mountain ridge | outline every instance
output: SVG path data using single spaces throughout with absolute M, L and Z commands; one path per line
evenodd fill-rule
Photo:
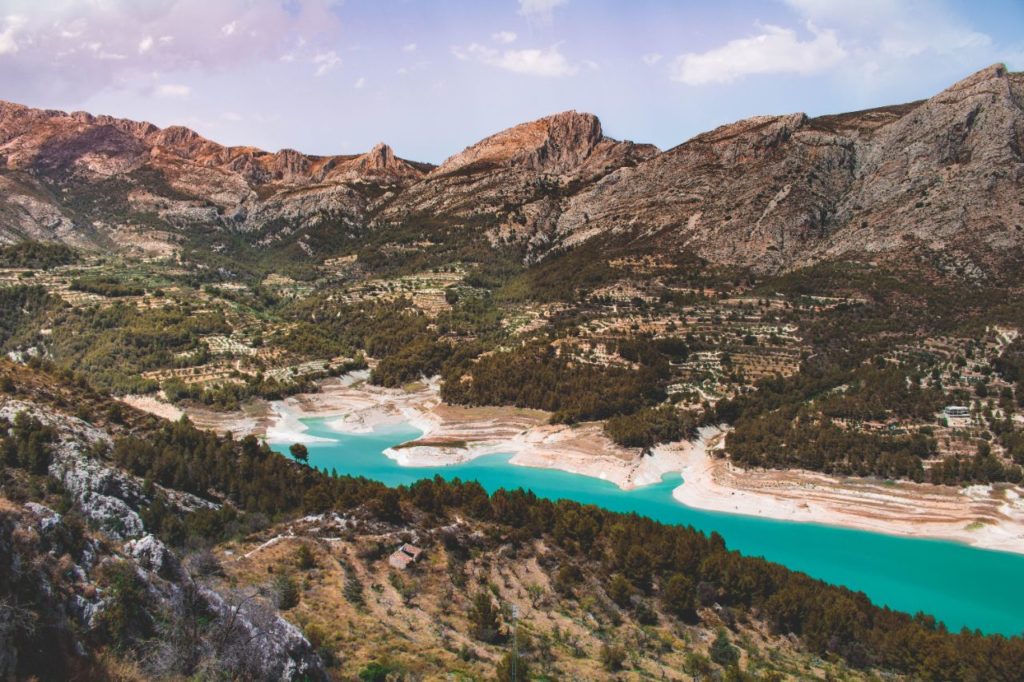
M 494 133 L 434 166 L 400 159 L 383 143 L 362 155 L 314 156 L 287 149 L 272 153 L 250 147 L 224 147 L 181 125 L 166 127 L 80 112 L 65 113 L 0 102 L 0 239 L 38 238 L 93 245 L 161 243 L 166 253 L 195 230 L 258 235 L 255 244 L 261 247 L 297 241 L 306 258 L 321 259 L 336 255 L 308 236 L 308 232 L 387 235 L 421 225 L 420 241 L 437 241 L 437 225 L 470 229 L 472 238 L 517 249 L 527 264 L 601 236 L 671 253 L 692 252 L 709 262 L 777 273 L 832 258 L 902 259 L 912 252 L 944 269 L 973 276 L 1000 276 L 1018 261 L 1024 240 L 1024 160 L 1024 79 L 998 63 L 974 73 L 926 100 L 813 118 L 803 113 L 747 118 L 701 133 L 668 150 L 606 137 L 596 115 L 567 110 Z M 108 194 L 105 208 L 84 201 L 103 183 L 120 185 Z M 125 227 L 146 238 L 122 239 Z

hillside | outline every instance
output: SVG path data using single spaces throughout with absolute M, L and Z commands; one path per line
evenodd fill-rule
M 381 144 L 362 155 L 316 157 L 285 149 L 272 154 L 252 147 L 224 147 L 178 125 L 162 129 L 147 123 L 87 114 L 37 110 L 10 103 L 0 103 L 0 198 L 0 237 L 7 241 L 25 238 L 60 240 L 77 245 L 153 248 L 176 241 L 180 229 L 201 226 L 220 230 L 254 232 L 277 220 L 297 229 L 327 213 L 335 219 L 364 220 L 367 205 L 379 194 L 421 178 L 432 166 L 398 159 L 388 145 Z
M 949 271 L 970 276 L 998 272 L 1008 275 L 1018 263 L 1024 230 L 1024 77 L 997 65 L 978 72 L 924 102 L 835 116 L 809 118 L 803 114 L 748 119 L 701 135 L 633 169 L 620 171 L 571 199 L 557 223 L 558 239 L 568 245 L 611 230 L 641 231 L 641 241 L 652 241 L 667 249 L 692 249 L 712 262 L 750 267 L 763 272 L 777 272 L 841 257 L 864 257 L 898 262 L 922 257 Z
M 862 257 L 899 263 L 923 261 L 942 270 L 970 278 L 1007 276 L 1019 262 L 1024 229 L 1022 140 L 1024 136 L 1024 77 L 994 64 L 922 102 L 811 119 L 803 114 L 754 117 L 707 132 L 662 153 L 653 146 L 607 139 L 596 116 L 568 111 L 505 130 L 469 147 L 436 167 L 404 161 L 383 145 L 359 156 L 310 157 L 291 150 L 269 153 L 246 147 L 225 148 L 181 127 L 164 128 L 109 117 L 36 110 L 12 104 L 0 105 L 0 238 L 9 241 L 23 237 L 168 253 L 196 241 L 225 252 L 284 250 L 294 259 L 322 259 L 396 243 L 416 246 L 426 254 L 510 249 L 517 260 L 531 262 L 595 238 L 623 240 L 633 249 L 656 249 L 680 259 L 692 254 L 714 263 L 774 274 L 830 259 Z
M 236 441 L 143 415 L 53 374 L 0 364 L 0 439 L 5 464 L 0 492 L 0 642 L 0 671 L 7 677 L 135 679 L 231 676 L 262 679 L 429 679 L 445 673 L 512 680 L 511 664 L 536 676 L 599 679 L 686 679 L 722 675 L 735 680 L 945 678 L 1015 680 L 1024 659 L 1022 639 L 948 633 L 927 616 L 912 617 L 872 606 L 864 596 L 816 581 L 776 565 L 727 551 L 721 538 L 567 502 L 551 503 L 520 491 L 487 494 L 476 484 L 432 480 L 394 491 L 363 479 L 328 476 L 271 452 L 251 437 Z M 386 557 L 402 543 L 414 543 L 425 554 L 406 571 L 389 567 Z

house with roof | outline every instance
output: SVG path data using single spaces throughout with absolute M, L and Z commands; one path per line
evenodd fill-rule
M 408 543 L 403 543 L 395 552 L 391 554 L 388 560 L 389 565 L 400 570 L 404 570 L 410 565 L 418 561 L 422 557 L 423 550 Z

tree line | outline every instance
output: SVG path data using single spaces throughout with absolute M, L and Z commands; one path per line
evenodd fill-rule
M 550 501 L 523 490 L 500 490 L 489 496 L 477 482 L 445 481 L 437 477 L 394 489 L 369 480 L 324 473 L 282 457 L 250 436 L 238 441 L 198 430 L 185 420 L 117 440 L 110 457 L 134 473 L 152 481 L 208 497 L 213 493 L 233 502 L 216 511 L 202 510 L 180 519 L 166 507 L 149 511 L 147 518 L 169 541 L 180 544 L 191 535 L 219 540 L 238 530 L 245 514 L 259 513 L 272 518 L 362 507 L 384 520 L 399 521 L 423 514 L 436 518 L 455 514 L 496 526 L 513 545 L 541 539 L 555 544 L 575 559 L 557 572 L 556 588 L 571 596 L 587 574 L 612 597 L 633 594 L 660 600 L 668 612 L 691 620 L 699 606 L 717 604 L 764 617 L 775 633 L 798 635 L 810 650 L 823 656 L 840 656 L 853 666 L 881 668 L 924 679 L 970 679 L 1015 680 L 1024 666 L 1024 640 L 969 632 L 951 633 L 930 617 L 908 615 L 873 605 L 864 594 L 830 585 L 772 563 L 729 551 L 718 534 L 705 535 L 690 528 L 662 524 L 634 514 L 626 515 L 568 501 Z

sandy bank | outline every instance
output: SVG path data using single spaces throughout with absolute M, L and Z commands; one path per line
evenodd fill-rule
M 196 424 L 217 430 L 264 435 L 272 442 L 284 444 L 322 440 L 308 435 L 301 418 L 325 417 L 330 428 L 343 433 L 364 433 L 392 425 L 410 424 L 422 432 L 420 438 L 384 452 L 403 466 L 439 466 L 461 463 L 486 454 L 507 453 L 515 465 L 556 469 L 606 480 L 626 489 L 659 482 L 666 473 L 680 472 L 685 482 L 672 493 L 678 501 L 693 508 L 799 522 L 811 522 L 905 536 L 954 540 L 985 548 L 1024 553 L 1024 488 L 977 486 L 961 490 L 933 485 L 832 477 L 808 471 L 745 471 L 714 455 L 725 435 L 717 429 L 703 429 L 697 441 L 661 445 L 649 456 L 615 445 L 603 435 L 600 424 L 549 425 L 547 412 L 512 408 L 451 406 L 441 403 L 437 379 L 401 390 L 376 387 L 365 382 L 365 372 L 323 382 L 319 393 L 298 395 L 279 402 L 252 404 L 243 414 L 187 410 Z
M 983 548 L 1024 553 L 1024 490 L 1010 486 L 973 486 L 963 489 L 907 482 L 889 482 L 871 479 L 841 478 L 803 470 L 745 470 L 714 454 L 722 445 L 724 433 L 716 429 L 705 429 L 695 447 L 687 451 L 681 470 L 685 483 L 674 490 L 673 497 L 685 505 L 706 510 L 757 516 L 780 520 L 825 524 L 904 536 L 953 540 Z
M 403 466 L 433 466 L 457 464 L 488 454 L 510 454 L 514 464 L 558 469 L 608 480 L 627 489 L 661 479 L 654 471 L 671 471 L 674 461 L 663 456 L 639 459 L 637 451 L 618 447 L 604 437 L 599 424 L 549 425 L 549 414 L 540 411 L 514 408 L 452 406 L 441 403 L 437 379 L 403 390 L 378 387 L 351 380 L 325 382 L 320 393 L 296 396 L 273 404 L 273 425 L 265 431 L 270 442 L 287 443 L 303 440 L 301 418 L 325 417 L 327 427 L 342 433 L 365 433 L 383 427 L 401 424 L 410 425 L 423 433 L 419 438 L 388 450 L 384 453 Z

